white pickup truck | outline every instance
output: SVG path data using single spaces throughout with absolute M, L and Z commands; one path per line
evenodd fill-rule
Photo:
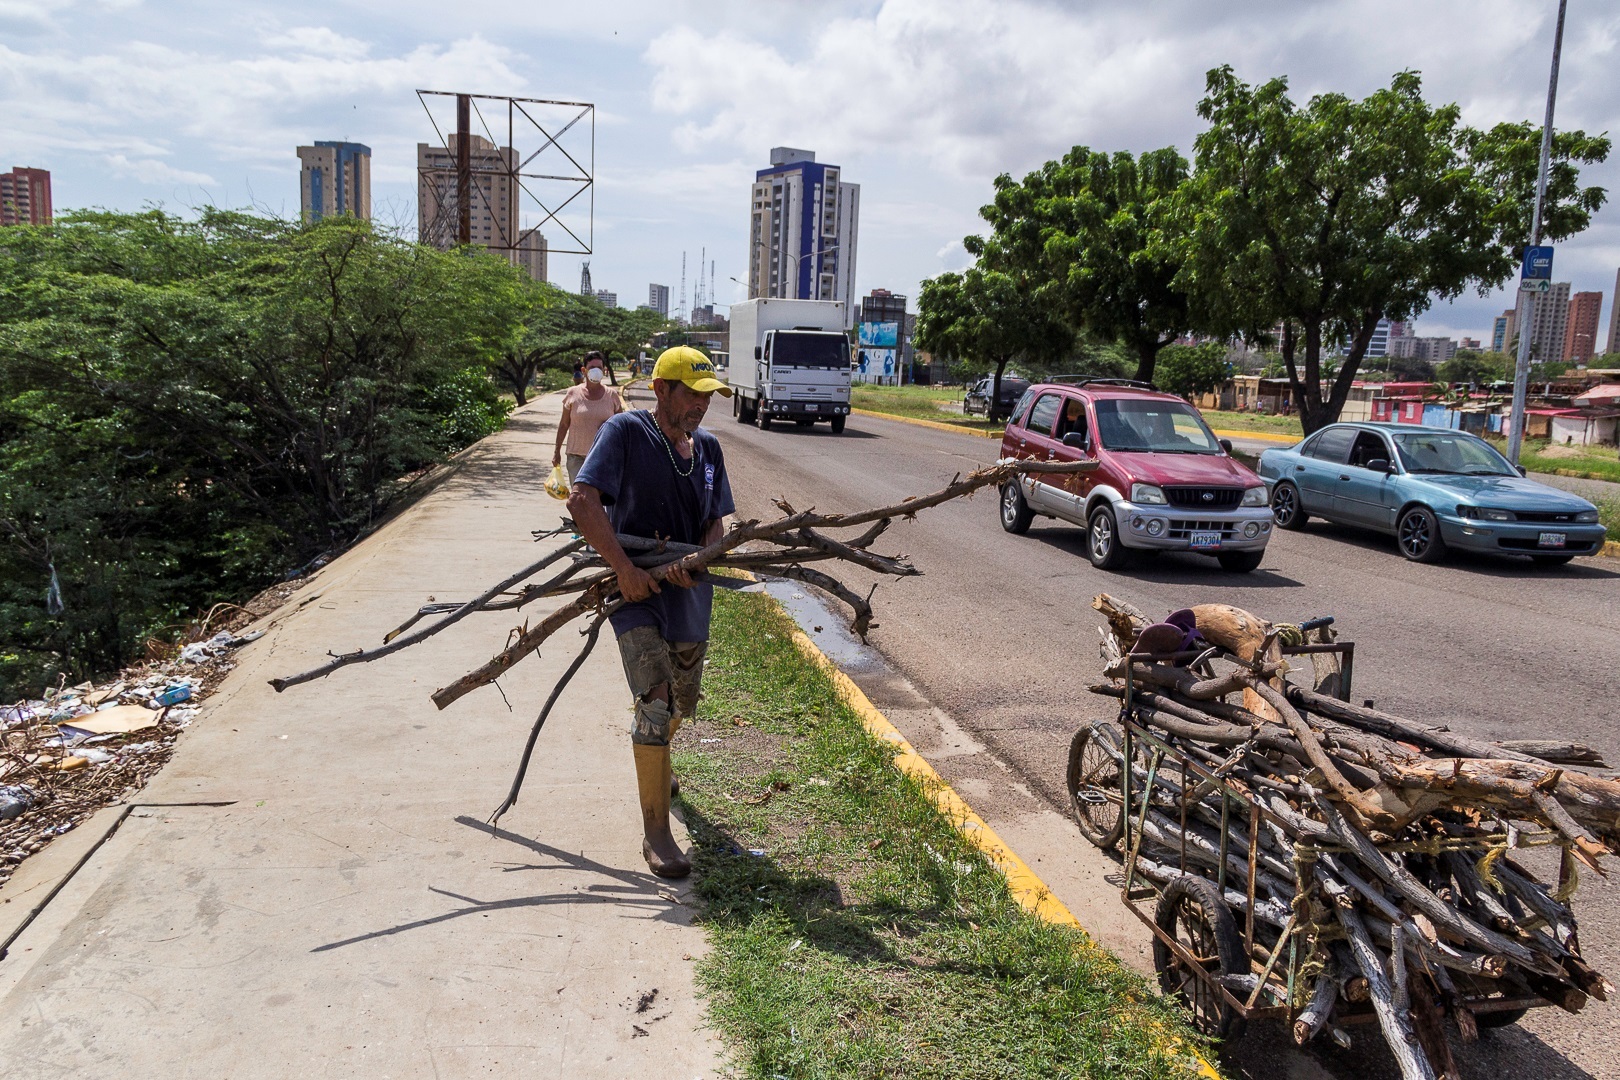
M 850 409 L 851 362 L 843 302 L 763 298 L 740 302 L 731 306 L 730 384 L 734 390 L 733 411 L 740 423 L 757 423 L 765 430 L 776 420 L 789 420 L 803 427 L 826 419 L 835 433 L 843 432 Z

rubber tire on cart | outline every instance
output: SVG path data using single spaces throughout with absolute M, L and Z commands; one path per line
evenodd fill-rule
M 1109 506 L 1100 506 L 1089 516 L 1086 537 L 1086 547 L 1088 558 L 1094 567 L 1104 570 L 1115 570 L 1123 566 L 1127 560 L 1128 554 L 1119 537 L 1117 520 Z
M 1273 490 L 1271 505 L 1276 525 L 1280 528 L 1295 531 L 1302 530 L 1309 520 L 1309 515 L 1304 511 L 1297 486 L 1288 482 L 1279 482 Z
M 843 415 L 835 415 L 831 420 L 831 429 L 834 434 L 842 434 L 845 428 L 847 417 Z
M 1218 975 L 1248 974 L 1252 970 L 1235 920 L 1212 880 L 1185 874 L 1171 880 L 1162 892 L 1155 911 L 1155 924 L 1203 963 L 1205 969 Z M 1246 1022 L 1222 995 L 1190 972 L 1161 940 L 1153 938 L 1154 963 L 1161 989 L 1168 995 L 1179 997 L 1189 1009 L 1193 1026 L 1203 1034 L 1219 1039 L 1232 1039 L 1242 1035 Z
M 1239 551 L 1221 552 L 1217 554 L 1217 560 L 1224 571 L 1236 573 L 1248 573 L 1258 568 L 1263 561 L 1264 551 Z
M 1473 1016 L 1478 1027 L 1495 1029 L 1512 1025 L 1524 1018 L 1529 1012 L 1529 1008 L 1477 1013 Z
M 1446 556 L 1446 544 L 1440 532 L 1438 522 L 1431 510 L 1423 506 L 1413 506 L 1402 514 L 1397 525 L 1397 545 L 1402 555 L 1410 561 L 1433 564 L 1441 561 Z
M 999 515 L 1002 527 L 1007 532 L 1017 535 L 1025 534 L 1033 521 L 1034 513 L 1027 504 L 1016 480 L 1002 485 L 999 502 Z
M 1119 801 L 1121 773 L 1116 755 L 1122 753 L 1120 732 L 1113 724 L 1104 724 L 1082 726 L 1072 739 L 1069 751 L 1066 779 L 1071 805 L 1078 827 L 1087 840 L 1104 851 L 1115 847 L 1123 833 L 1124 819 Z M 1110 754 L 1104 744 L 1110 742 L 1114 753 Z

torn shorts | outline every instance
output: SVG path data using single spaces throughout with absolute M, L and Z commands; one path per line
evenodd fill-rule
M 660 634 L 657 626 L 645 625 L 632 628 L 617 638 L 629 688 L 634 696 L 634 717 L 631 730 L 632 742 L 637 744 L 667 746 L 680 720 L 693 715 L 698 700 L 707 642 L 668 642 Z M 673 706 L 660 698 L 650 696 L 650 691 L 662 684 L 670 686 Z

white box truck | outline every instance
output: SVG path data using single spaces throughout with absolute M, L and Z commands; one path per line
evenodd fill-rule
M 791 421 L 804 427 L 826 419 L 835 433 L 843 432 L 850 409 L 851 362 L 843 302 L 761 298 L 735 303 L 730 310 L 730 378 L 734 414 L 740 423 L 757 423 L 765 430 L 775 421 Z

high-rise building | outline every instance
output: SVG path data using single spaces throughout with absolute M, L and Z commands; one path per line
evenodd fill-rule
M 1457 343 L 1458 350 L 1480 351 L 1482 343 L 1481 340 L 1468 337 L 1462 337 Z
M 1587 291 L 1574 294 L 1569 303 L 1561 358 L 1564 362 L 1583 365 L 1594 355 L 1597 342 L 1597 329 L 1601 308 L 1602 292 Z
M 1410 327 L 1408 322 L 1380 319 L 1374 331 L 1365 354 L 1366 357 L 1383 357 L 1393 355 L 1390 351 L 1391 340 L 1410 336 Z
M 1459 347 L 1457 340 L 1441 337 L 1427 337 L 1403 336 L 1392 341 L 1388 355 L 1392 358 L 1413 358 L 1434 363 L 1442 363 L 1453 358 Z
M 778 146 L 770 151 L 771 167 L 758 171 L 752 188 L 749 264 L 749 296 L 845 301 L 846 323 L 853 326 L 854 288 L 858 234 L 860 186 L 842 182 L 840 167 L 816 162 L 814 152 Z
M 668 285 L 654 284 L 649 284 L 649 293 L 648 308 L 656 311 L 667 319 L 669 313 L 669 297 L 670 291 Z
M 0 225 L 42 225 L 51 223 L 53 215 L 50 174 L 48 170 L 23 167 L 17 167 L 6 173 L 0 173 Z
M 1570 305 L 1570 282 L 1553 282 L 1549 291 L 1533 293 L 1527 331 L 1531 348 L 1530 360 L 1534 363 L 1543 363 L 1562 359 Z
M 369 220 L 371 216 L 370 148 L 362 144 L 339 141 L 316 141 L 313 146 L 298 146 L 297 155 L 302 165 L 300 182 L 302 215 L 307 222 L 345 214 Z
M 610 308 L 618 308 L 617 293 L 606 290 L 596 290 L 594 294 L 596 300 L 605 307 Z
M 537 228 L 521 232 L 518 242 L 516 256 L 518 265 L 527 271 L 532 280 L 539 282 L 548 281 L 548 244 L 543 234 Z
M 1620 271 L 1617 271 L 1614 301 L 1611 307 L 1609 332 L 1607 345 L 1605 350 L 1606 354 L 1620 354 Z
M 1508 309 L 1494 319 L 1492 332 L 1490 352 L 1507 353 L 1513 351 L 1517 330 L 1517 309 Z
M 498 251 L 516 264 L 520 237 L 518 222 L 518 190 L 515 174 L 519 158 L 513 147 L 498 147 L 480 135 L 468 135 L 470 168 L 469 197 L 470 243 Z M 459 223 L 457 168 L 458 135 L 450 134 L 444 147 L 420 143 L 417 147 L 419 240 L 445 251 L 458 245 Z

